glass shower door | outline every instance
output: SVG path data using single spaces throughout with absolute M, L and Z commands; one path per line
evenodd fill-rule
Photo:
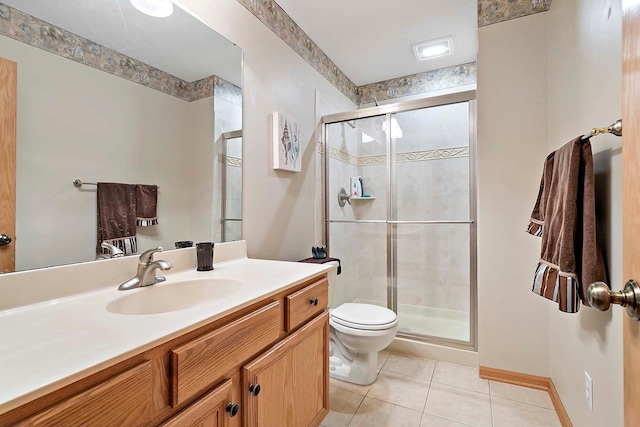
M 325 140 L 327 152 L 325 156 L 327 181 L 325 198 L 327 225 L 327 246 L 332 257 L 340 258 L 343 265 L 342 274 L 336 278 L 336 285 L 331 288 L 330 307 L 336 307 L 345 302 L 362 302 L 384 306 L 388 305 L 387 216 L 387 198 L 388 182 L 386 137 L 382 127 L 384 115 L 327 124 L 325 128 Z M 343 188 L 345 196 L 338 196 Z M 359 181 L 354 189 L 354 181 Z
M 238 130 L 232 132 L 222 133 L 222 153 L 223 167 L 222 171 L 221 218 L 221 241 L 225 242 L 241 240 L 242 234 L 242 130 Z
M 399 334 L 430 336 L 469 343 L 472 339 L 471 328 L 473 289 L 472 261 L 474 257 L 474 195 L 472 190 L 473 164 L 473 138 L 471 114 L 472 101 L 391 114 L 392 134 L 392 160 L 395 171 L 392 180 L 391 221 L 393 228 L 395 274 L 392 300 L 399 319 Z M 394 127 L 398 137 L 393 139 Z
M 475 158 L 475 92 L 461 93 L 324 116 L 325 166 L 325 194 L 326 242 L 330 255 L 343 259 L 343 271 L 329 303 L 333 307 L 345 302 L 359 302 L 386 306 L 397 313 L 399 320 L 398 337 L 468 348 L 476 348 L 477 293 L 476 288 Z M 350 187 L 355 177 L 361 177 L 360 190 Z M 340 196 L 340 187 L 344 187 L 344 194 Z

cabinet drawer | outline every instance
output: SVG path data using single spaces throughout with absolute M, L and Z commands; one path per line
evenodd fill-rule
M 20 423 L 21 426 L 58 426 L 62 427 L 79 426 L 105 426 L 114 425 L 139 426 L 147 424 L 151 421 L 153 408 L 152 395 L 152 371 L 150 362 L 145 362 L 106 381 L 88 390 L 70 398 Z
M 229 415 L 226 410 L 227 404 L 234 404 L 231 402 L 232 392 L 232 380 L 228 380 L 194 403 L 162 425 L 161 427 L 192 427 L 196 426 L 209 427 L 227 427 Z M 239 414 L 234 415 L 239 417 Z
M 306 287 L 290 295 L 285 298 L 286 316 L 285 326 L 287 331 L 294 329 L 313 317 L 322 312 L 328 307 L 328 280 L 325 278 Z
M 275 301 L 268 305 L 236 320 L 199 338 L 174 348 L 170 353 L 172 368 L 172 406 L 176 406 L 215 384 L 221 377 L 278 339 L 281 326 L 281 310 L 279 301 Z

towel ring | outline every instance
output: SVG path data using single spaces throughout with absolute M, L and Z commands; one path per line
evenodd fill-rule
M 622 291 L 617 292 L 611 291 L 606 283 L 602 282 L 595 282 L 589 285 L 587 292 L 588 299 L 591 306 L 601 311 L 607 311 L 610 307 L 611 303 L 620 305 L 626 308 L 627 314 L 636 320 L 640 320 L 640 286 L 634 279 L 627 281 Z

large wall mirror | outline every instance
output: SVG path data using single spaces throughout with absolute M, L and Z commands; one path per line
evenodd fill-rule
M 135 9 L 129 0 L 5 0 L 0 5 L 0 56 L 17 64 L 17 101 L 15 270 L 21 270 L 96 260 L 97 225 L 97 182 L 158 185 L 157 225 L 136 228 L 138 252 L 154 247 L 174 248 L 177 241 L 219 241 L 241 239 L 242 143 L 242 50 L 176 5 L 171 16 L 161 18 L 148 16 Z M 74 180 L 82 180 L 84 185 L 74 186 Z

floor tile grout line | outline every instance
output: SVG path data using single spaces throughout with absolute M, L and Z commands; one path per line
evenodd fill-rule
M 426 414 L 439 418 L 454 422 L 460 424 L 464 426 L 472 427 L 474 427 L 470 425 L 458 420 L 450 418 L 448 418 L 445 416 L 432 414 L 426 412 L 426 403 L 425 401 L 425 406 L 423 412 L 423 418 L 425 413 Z M 485 393 L 475 392 L 477 393 L 488 396 L 490 401 L 491 401 L 491 396 Z M 433 384 L 433 380 L 430 384 L 428 395 L 431 391 L 431 385 Z M 464 389 L 464 390 L 473 391 L 473 390 Z M 436 381 L 436 384 L 441 384 L 443 383 L 437 383 Z M 493 418 L 492 420 L 492 427 L 493 425 Z M 491 402 L 490 404 L 490 410 L 491 408 Z M 459 388 L 461 387 L 457 387 L 455 388 Z
M 365 399 L 366 399 L 366 394 L 362 399 L 360 403 L 353 414 L 351 416 L 348 423 L 347 422 L 347 427 L 349 427 L 358 411 L 362 405 Z
M 554 412 L 558 413 L 557 412 L 554 407 L 547 407 L 518 400 L 513 399 L 506 397 L 501 396 L 491 395 L 492 399 L 494 397 L 500 399 L 508 400 L 510 402 L 518 403 L 524 405 L 531 406 L 536 408 L 548 410 Z
M 515 399 L 508 397 L 496 395 L 495 396 L 491 390 L 491 382 L 493 381 L 489 381 L 489 393 L 491 397 L 495 397 L 505 399 L 511 401 L 541 408 L 555 411 L 555 407 L 553 407 L 553 403 L 551 402 L 552 407 L 544 406 L 539 404 L 527 402 L 520 400 Z M 542 392 L 546 392 L 550 399 L 550 397 L 549 392 L 544 390 L 534 389 L 529 387 L 519 386 L 530 390 L 537 390 Z
M 555 407 L 548 407 L 537 404 L 522 401 L 506 397 L 494 395 L 489 395 L 492 397 L 496 397 L 496 398 L 508 400 L 508 401 L 522 404 L 535 407 L 537 408 L 551 410 L 551 411 L 555 411 Z
M 369 399 L 388 404 L 397 407 L 415 412 L 420 412 L 414 409 L 410 408 L 409 408 L 396 404 L 382 400 L 377 398 L 369 397 Z M 348 427 L 350 426 L 353 419 L 357 413 L 357 409 L 355 413 L 347 426 Z M 366 399 L 363 399 L 360 406 L 359 405 L 358 410 L 364 401 Z
M 387 370 L 383 369 L 379 370 L 382 371 L 386 372 L 384 373 L 389 373 L 400 376 L 404 377 L 417 379 L 419 380 L 431 382 L 432 381 L 431 379 L 433 375 L 434 374 L 432 374 L 430 379 L 426 379 L 421 377 L 414 376 Z
M 490 393 L 488 392 L 484 392 L 456 385 L 454 385 L 435 380 L 431 380 L 431 383 L 435 383 L 447 386 L 465 390 L 486 395 L 490 395 Z
M 494 427 L 495 427 L 495 424 L 493 420 L 493 395 L 492 397 L 490 393 L 489 396 L 489 408 L 491 411 L 491 426 Z M 489 388 L 489 391 L 491 391 L 491 388 Z M 489 387 L 491 387 L 490 385 Z
M 431 388 L 431 380 L 429 383 L 428 391 L 427 389 L 427 394 L 424 405 L 423 406 L 419 427 L 421 427 L 425 412 L 427 403 L 428 401 L 429 395 Z
M 445 420 L 460 424 L 461 425 L 467 427 L 474 427 L 474 426 L 458 420 L 450 418 L 445 417 L 447 416 L 437 415 L 433 414 L 424 412 L 423 415 L 426 414 L 431 416 L 434 417 Z

